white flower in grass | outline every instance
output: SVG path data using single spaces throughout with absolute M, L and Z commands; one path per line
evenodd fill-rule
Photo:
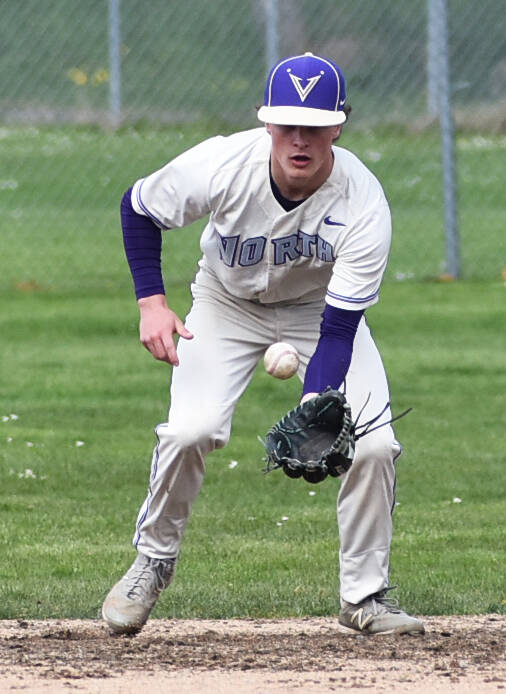
M 13 439 L 12 437 L 8 437 L 7 440 L 8 443 L 10 443 L 14 440 Z
M 233 460 L 228 464 L 229 469 L 233 469 L 238 465 L 238 461 L 234 460 Z
M 452 503 L 461 503 L 462 501 L 462 499 L 458 497 L 454 497 L 452 501 L 454 502 Z
M 309 496 L 315 496 L 316 494 L 316 492 L 314 491 L 309 491 Z
M 289 520 L 289 517 L 287 516 L 282 516 L 282 519 L 281 520 L 285 522 Z
M 395 277 L 396 281 L 403 281 L 411 279 L 414 277 L 414 273 L 412 271 L 408 271 L 406 272 L 396 272 Z
M 85 442 L 80 440 L 79 440 L 75 442 L 75 446 L 77 447 L 81 447 L 85 445 Z
M 18 420 L 19 418 L 20 417 L 16 414 L 10 414 L 9 418 L 12 420 Z
M 420 176 L 416 176 L 414 177 L 405 181 L 407 187 L 411 187 L 415 186 L 422 180 Z
M 18 186 L 18 182 L 15 180 L 10 179 L 12 180 L 4 180 L 0 181 L 0 189 L 3 190 L 16 190 Z
M 19 473 L 17 477 L 22 478 L 29 479 L 27 478 L 36 479 L 36 476 L 32 469 L 26 469 L 24 473 Z
M 27 447 L 34 447 L 35 444 L 33 442 L 29 441 L 27 441 L 26 444 Z
M 280 527 L 283 525 L 281 522 L 277 522 L 276 524 L 279 528 Z

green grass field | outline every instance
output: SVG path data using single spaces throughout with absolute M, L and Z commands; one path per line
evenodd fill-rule
M 138 508 L 146 495 L 154 426 L 165 418 L 168 402 L 169 368 L 153 360 L 137 341 L 137 311 L 121 246 L 117 209 L 121 192 L 138 177 L 210 131 L 195 126 L 189 131 L 125 131 L 111 136 L 92 130 L 2 130 L 7 176 L 18 184 L 0 191 L 5 208 L 1 265 L 0 364 L 0 531 L 3 553 L 0 569 L 0 618 L 96 617 L 107 590 L 132 561 L 131 538 Z M 388 166 L 395 153 L 409 148 L 413 170 L 434 136 L 400 137 L 370 133 L 349 138 L 362 153 L 382 151 L 375 167 L 393 199 L 394 218 L 402 221 L 381 302 L 367 313 L 389 373 L 394 409 L 415 408 L 395 429 L 406 450 L 400 461 L 391 579 L 399 587 L 403 606 L 420 614 L 469 614 L 506 611 L 504 430 L 505 426 L 504 289 L 497 253 L 487 279 L 442 283 L 430 280 L 438 271 L 424 273 L 428 279 L 395 281 L 396 273 L 408 271 L 417 256 L 412 239 L 404 239 L 413 221 L 438 216 L 429 196 L 438 183 L 430 176 L 422 177 L 422 196 L 399 184 Z M 327 615 L 337 613 L 337 538 L 335 502 L 339 482 L 330 478 L 316 486 L 286 478 L 281 472 L 263 475 L 262 449 L 257 439 L 297 400 L 300 387 L 296 381 L 278 382 L 259 370 L 237 409 L 230 446 L 210 456 L 206 480 L 189 524 L 176 580 L 157 605 L 155 616 L 200 617 Z M 171 264 L 166 263 L 168 292 L 173 307 L 183 315 L 189 304 L 188 286 L 197 262 L 199 226 L 168 238 Z M 486 243 L 479 247 L 481 265 L 491 262 L 488 244 L 501 244 L 503 210 L 489 210 Z M 461 150 L 467 168 L 496 166 L 502 154 L 500 143 L 482 159 L 473 148 Z M 468 180 L 468 213 L 479 214 L 480 187 Z M 429 256 L 433 252 L 438 234 L 430 227 L 423 244 Z
M 95 617 L 107 589 L 133 558 L 130 543 L 136 512 L 146 492 L 154 425 L 166 417 L 169 368 L 153 361 L 136 340 L 136 307 L 128 294 L 112 292 L 88 295 L 35 293 L 4 296 L 1 337 L 2 373 L 1 472 L 1 531 L 3 551 L 0 591 L 0 617 Z M 395 411 L 413 405 L 414 411 L 397 424 L 397 432 L 406 449 L 398 467 L 399 479 L 391 581 L 401 584 L 403 603 L 416 612 L 428 614 L 505 611 L 504 480 L 504 364 L 501 322 L 504 288 L 496 284 L 462 283 L 452 284 L 385 284 L 382 302 L 368 314 L 389 371 Z M 260 370 L 237 409 L 231 444 L 210 457 L 206 481 L 188 528 L 176 582 L 157 607 L 156 615 L 215 617 L 334 614 L 336 610 L 338 546 L 335 517 L 337 481 L 329 479 L 317 487 L 286 478 L 282 473 L 263 474 L 262 449 L 257 439 L 297 399 L 299 384 L 275 381 Z M 184 287 L 173 294 L 174 306 L 183 313 L 188 301 Z

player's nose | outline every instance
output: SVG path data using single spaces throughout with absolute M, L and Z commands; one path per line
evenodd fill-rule
M 300 147 L 301 146 L 307 146 L 307 129 L 303 126 L 295 126 L 292 131 L 293 143 Z

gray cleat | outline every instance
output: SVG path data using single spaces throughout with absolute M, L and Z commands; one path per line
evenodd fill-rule
M 154 559 L 139 553 L 132 565 L 120 581 L 116 583 L 107 596 L 102 607 L 102 616 L 113 632 L 120 634 L 129 634 L 139 632 L 147 620 L 162 590 L 168 586 L 174 574 L 176 560 L 172 558 L 164 559 Z
M 368 597 L 358 604 L 354 604 L 343 601 L 338 621 L 343 626 L 354 631 L 366 634 L 391 633 L 398 633 L 423 634 L 425 630 L 423 623 L 416 618 L 409 615 L 399 608 L 397 600 L 387 597 L 387 592 L 394 588 L 387 588 Z

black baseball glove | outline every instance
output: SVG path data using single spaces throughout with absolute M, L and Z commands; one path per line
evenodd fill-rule
M 365 403 L 355 422 L 352 421 L 350 406 L 342 393 L 329 387 L 312 399 L 301 404 L 290 411 L 277 423 L 267 433 L 264 443 L 267 455 L 266 472 L 280 468 L 291 478 L 303 477 L 307 481 L 313 483 L 321 482 L 329 475 L 337 477 L 348 471 L 353 461 L 356 440 L 377 428 L 393 422 L 409 412 L 408 410 L 386 422 L 373 427 L 390 405 L 388 402 L 381 412 L 366 423 L 358 426 L 358 420 L 369 399 Z
M 265 444 L 267 455 L 267 471 L 281 467 L 288 476 L 293 478 L 302 477 L 308 482 L 315 483 L 322 481 L 329 475 L 336 477 L 346 472 L 351 466 L 354 454 L 355 444 L 354 428 L 351 416 L 351 409 L 342 392 L 328 388 L 314 398 L 299 405 L 286 414 L 279 422 L 274 425 L 266 435 Z

